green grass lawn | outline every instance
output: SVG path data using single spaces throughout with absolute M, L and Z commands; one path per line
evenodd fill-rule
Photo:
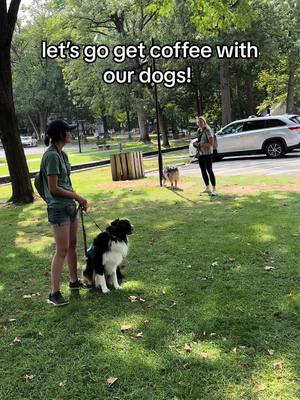
M 122 291 L 114 291 L 107 295 L 94 291 L 83 291 L 70 297 L 70 305 L 59 310 L 46 303 L 49 287 L 49 265 L 54 247 L 50 229 L 46 221 L 45 204 L 40 200 L 30 205 L 19 207 L 2 205 L 0 209 L 0 253 L 0 399 L 9 400 L 141 399 L 146 400 L 198 399 L 213 400 L 295 400 L 300 398 L 299 382 L 300 370 L 300 308 L 299 275 L 300 201 L 299 186 L 295 178 L 279 177 L 220 177 L 219 182 L 220 195 L 216 200 L 200 194 L 199 179 L 182 178 L 179 186 L 183 190 L 173 191 L 159 187 L 155 178 L 123 182 L 111 182 L 109 167 L 73 174 L 74 187 L 89 199 L 91 216 L 103 227 L 116 217 L 129 218 L 135 227 L 135 233 L 130 239 L 130 250 Z M 98 233 L 96 227 L 86 218 L 86 226 L 89 240 Z M 4 201 L 9 196 L 10 186 L 1 186 L 0 200 Z M 78 244 L 80 264 L 84 261 L 81 231 Z M 109 377 L 119 378 L 110 388 L 105 382 Z M 66 271 L 62 290 L 68 296 Z M 120 330 L 124 323 L 131 327 L 125 333 Z M 135 296 L 139 299 L 132 304 L 128 296 Z M 30 299 L 22 297 L 34 294 Z
M 115 145 L 110 150 L 106 150 L 102 151 L 95 148 L 85 148 L 84 145 L 80 154 L 78 150 L 66 150 L 68 154 L 69 159 L 72 165 L 81 164 L 88 162 L 98 161 L 105 160 L 109 159 L 111 154 L 115 154 L 119 152 L 118 143 L 122 142 L 123 151 L 142 151 L 143 153 L 157 150 L 157 145 L 155 141 L 151 144 L 146 145 L 141 142 L 126 142 L 124 138 L 123 141 L 119 139 L 115 141 L 106 142 Z M 38 171 L 40 166 L 40 162 L 42 155 L 38 154 L 32 154 L 26 156 L 28 167 L 30 172 Z M 0 158 L 0 176 L 5 176 L 9 175 L 7 163 L 5 158 Z M 174 141 L 170 139 L 170 145 L 173 147 L 177 147 L 187 145 L 190 141 L 178 140 Z M 188 150 L 186 150 L 184 154 L 188 156 Z

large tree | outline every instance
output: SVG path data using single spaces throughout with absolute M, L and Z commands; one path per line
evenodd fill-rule
M 15 203 L 28 203 L 33 201 L 33 191 L 30 179 L 28 167 L 18 131 L 17 122 L 13 98 L 12 83 L 11 58 L 11 44 L 21 0 L 11 0 L 8 10 L 6 0 L 0 0 L 0 136 L 5 152 L 12 183 L 12 196 L 10 200 Z

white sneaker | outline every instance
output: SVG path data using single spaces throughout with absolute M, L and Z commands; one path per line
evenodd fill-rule
M 211 193 L 211 192 L 210 188 L 207 188 L 203 190 L 202 193 Z
M 211 196 L 217 196 L 217 191 L 216 190 L 212 190 L 211 192 Z

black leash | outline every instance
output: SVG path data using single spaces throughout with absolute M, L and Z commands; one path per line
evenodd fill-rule
M 87 243 L 86 232 L 84 223 L 83 210 L 81 206 L 79 204 L 77 211 L 77 213 L 79 209 L 80 210 L 80 214 L 82 227 L 83 235 L 84 247 L 85 255 L 87 258 Z M 93 219 L 88 213 L 84 214 L 87 215 L 90 219 L 101 232 L 103 232 L 103 230 Z

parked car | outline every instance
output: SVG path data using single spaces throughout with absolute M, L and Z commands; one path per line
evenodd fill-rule
M 33 136 L 20 136 L 22 145 L 24 146 L 22 147 L 32 147 L 37 146 L 37 139 L 32 137 Z
M 274 116 L 250 118 L 232 122 L 216 133 L 218 146 L 216 158 L 220 159 L 225 156 L 259 154 L 265 154 L 269 158 L 276 158 L 281 157 L 292 150 L 300 147 L 300 116 L 294 115 L 282 115 L 278 116 Z M 190 142 L 189 149 L 189 153 L 192 158 L 196 155 L 196 150 L 192 144 L 198 139 L 194 139 Z

